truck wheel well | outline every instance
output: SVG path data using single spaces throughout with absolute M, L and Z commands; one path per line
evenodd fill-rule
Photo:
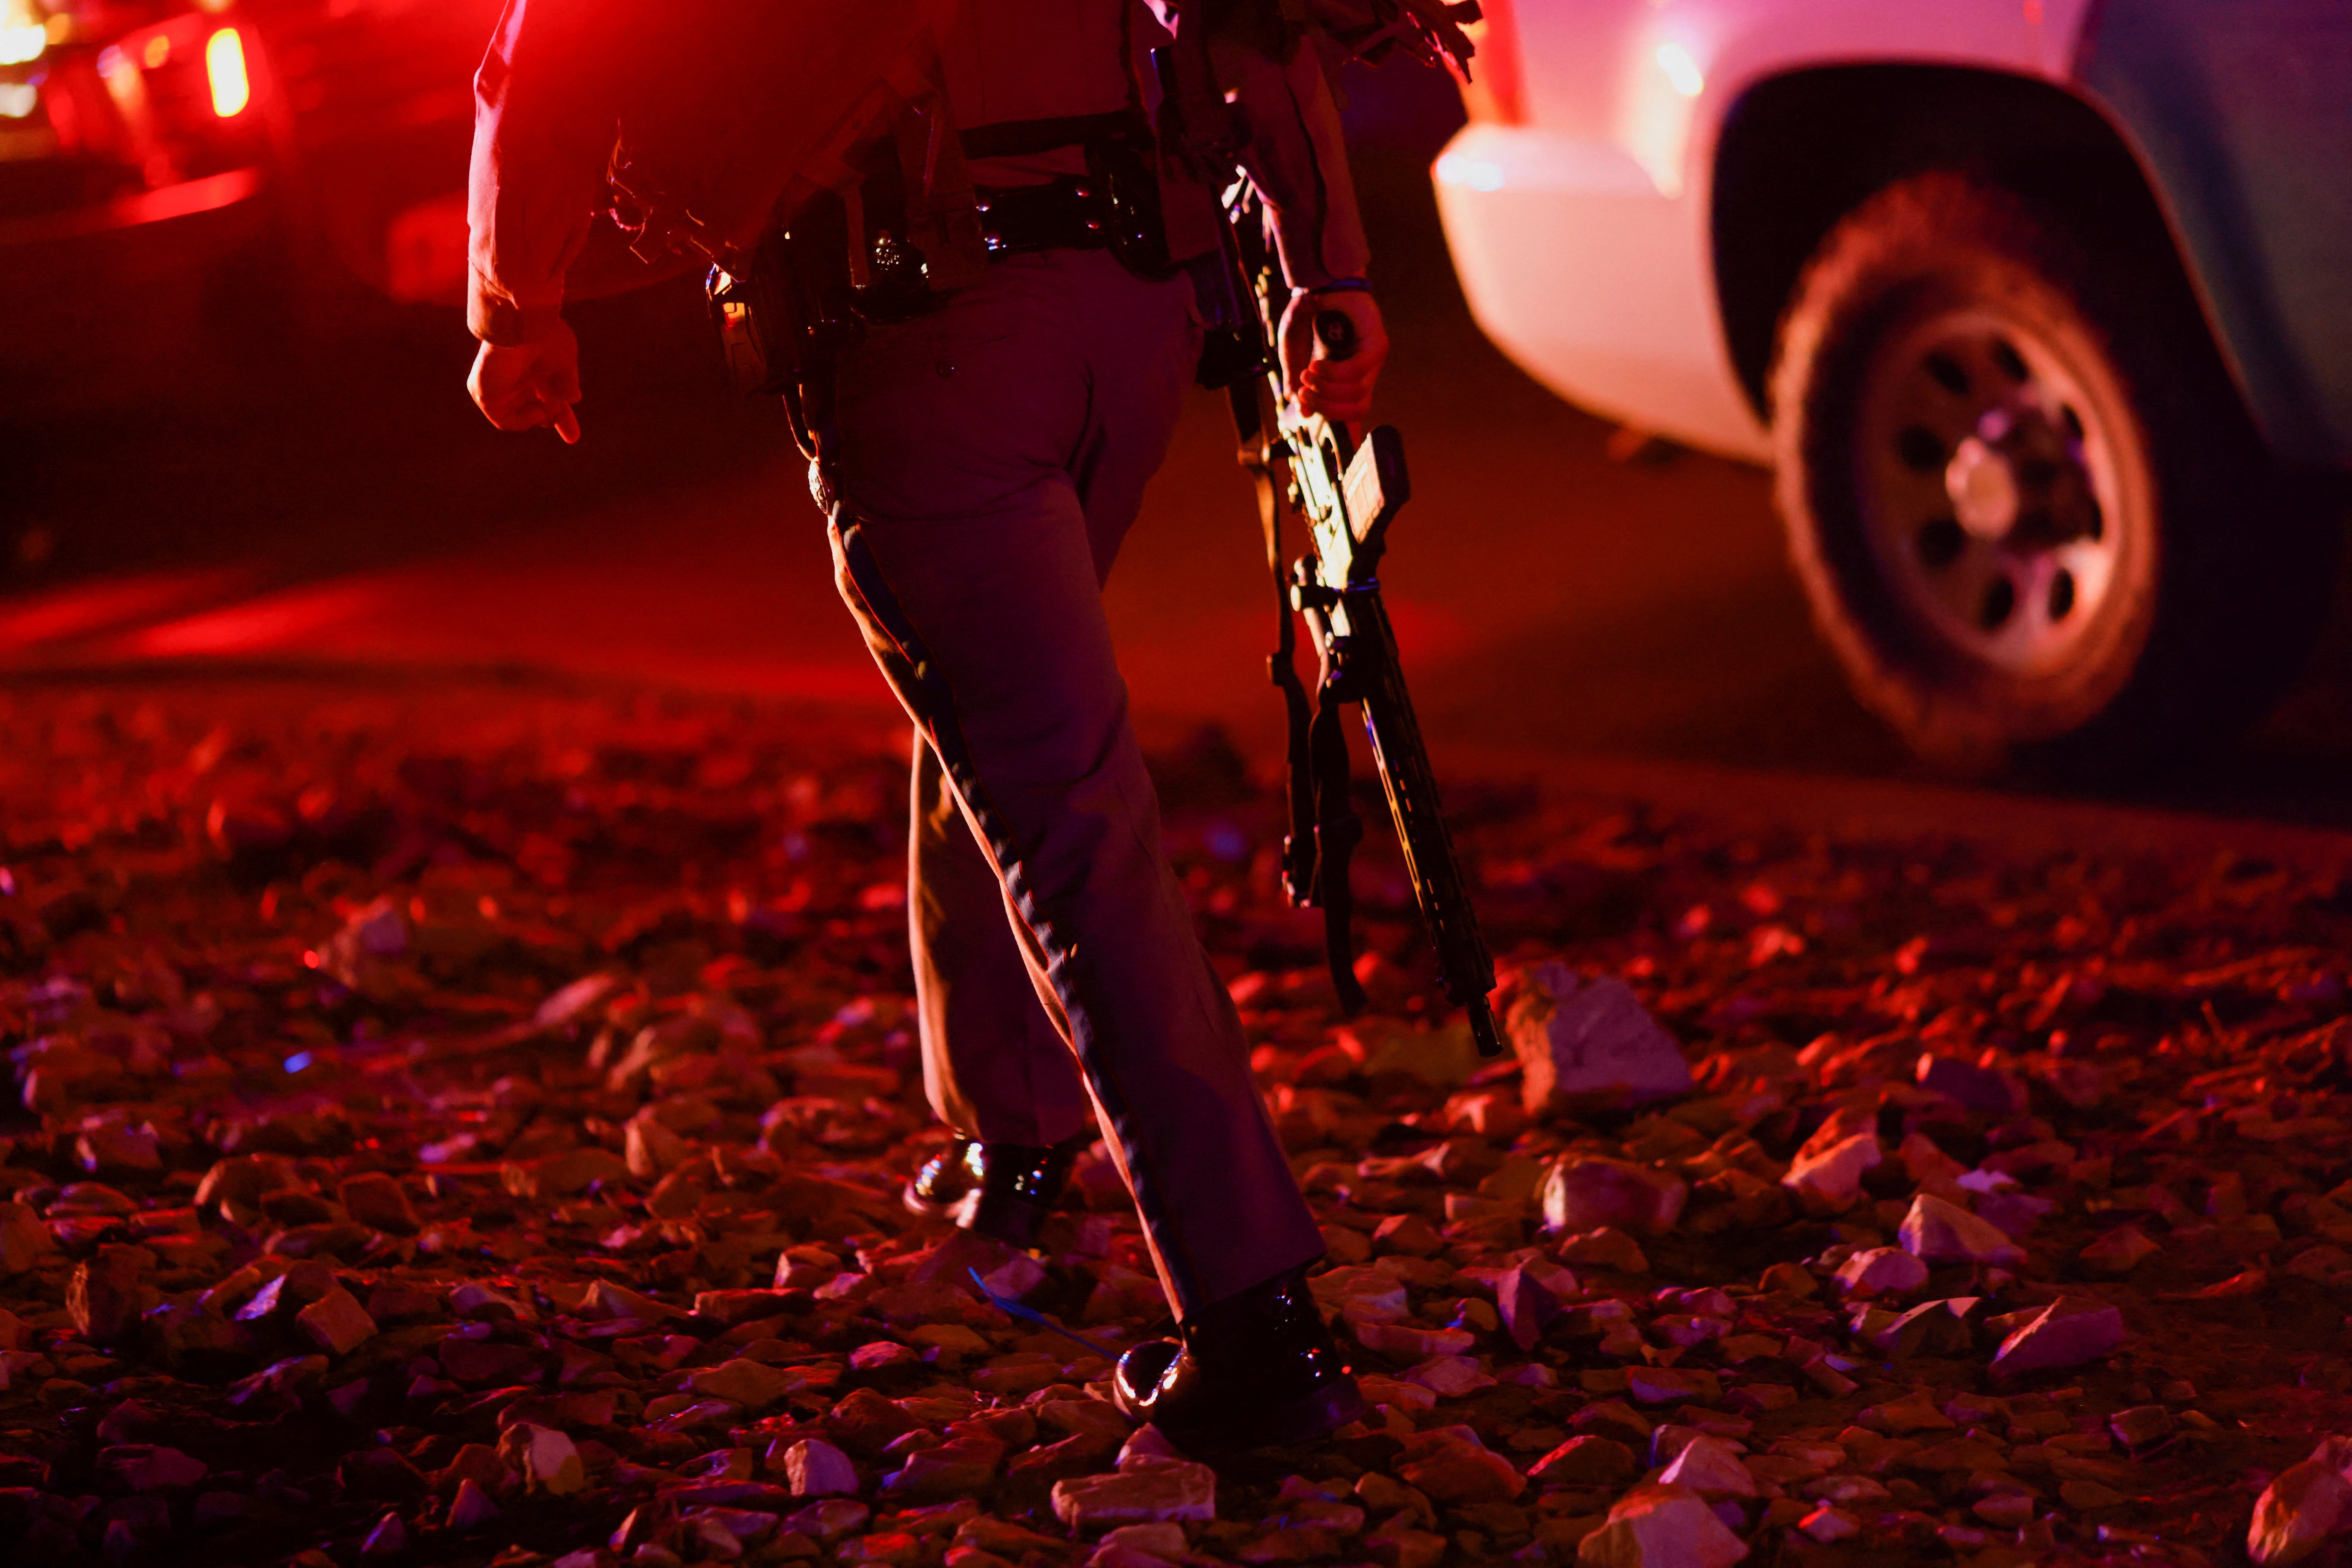
M 1927 66 L 1853 66 L 1811 69 L 1769 79 L 1745 92 L 1725 121 L 1715 160 L 1711 218 L 1717 294 L 1728 345 L 1742 388 L 1760 417 L 1770 420 L 1768 387 L 1780 316 L 1811 253 L 1839 219 L 1874 192 L 1899 178 L 1937 167 L 1972 168 L 2031 200 L 2050 204 L 2106 243 L 2129 245 L 2167 267 L 2188 287 L 2170 231 L 2135 156 L 2111 125 L 2092 107 L 2059 88 L 2026 78 L 1969 68 Z

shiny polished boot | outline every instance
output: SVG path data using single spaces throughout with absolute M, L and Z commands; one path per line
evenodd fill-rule
M 1130 1348 L 1115 1369 L 1114 1399 L 1123 1414 L 1157 1426 L 1175 1446 L 1189 1452 L 1214 1452 L 1299 1443 L 1320 1437 L 1364 1415 L 1367 1407 L 1307 1282 L 1307 1266 L 1303 1265 L 1190 1314 L 1181 1325 L 1182 1342 L 1150 1341 Z
M 905 1187 L 904 1203 L 911 1212 L 931 1217 L 951 1218 L 959 1226 L 1017 1248 L 1028 1248 L 1062 1192 L 1077 1154 L 1087 1145 L 1089 1136 L 1083 1134 L 1053 1146 L 1034 1146 L 960 1139 L 950 1149 L 925 1163 Z

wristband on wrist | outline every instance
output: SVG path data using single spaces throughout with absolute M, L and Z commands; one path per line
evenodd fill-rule
M 1331 279 L 1322 284 L 1298 290 L 1298 292 L 1310 295 L 1340 292 L 1355 292 L 1369 293 L 1372 291 L 1370 282 L 1361 276 Z

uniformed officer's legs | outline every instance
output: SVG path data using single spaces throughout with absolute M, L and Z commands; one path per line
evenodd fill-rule
M 841 497 L 833 536 L 841 586 L 881 665 L 940 760 L 950 789 L 1016 917 L 1008 931 L 1075 1047 L 1104 1130 L 1136 1195 L 1170 1294 L 1187 1315 L 1307 1263 L 1323 1248 L 1251 1079 L 1237 1016 L 1207 961 L 1160 844 L 1156 803 L 1129 720 L 1098 587 L 1137 495 L 1163 454 L 1197 352 L 1187 284 L 1138 281 L 1103 252 L 1059 252 L 997 263 L 987 279 L 917 321 L 876 329 L 842 356 L 829 471 Z M 948 1105 L 960 1094 L 977 1120 L 1001 1077 L 966 1071 L 954 961 L 932 969 Z M 1034 1074 L 1000 1103 L 1026 1099 L 1033 1137 L 1055 1131 Z M 978 905 L 948 858 L 943 918 Z M 988 1045 L 1027 1058 L 1027 1025 Z
M 966 822 L 934 748 L 917 731 L 911 772 L 909 921 L 927 1095 L 940 1121 L 971 1142 L 1033 1151 L 1092 1137 L 1094 1117 L 1054 995 L 1038 990 L 1014 934 L 1020 916 L 1007 905 L 994 868 Z M 1163 454 L 1167 437 L 1153 409 L 1141 408 L 1136 419 L 1098 425 L 1082 448 L 1073 474 L 1099 585 L 1105 584 Z
M 1050 1148 L 1093 1131 L 1093 1111 L 1066 1038 L 1035 990 L 995 868 L 973 836 L 933 747 L 919 731 L 913 745 L 909 911 L 920 1041 L 928 1099 L 942 1122 L 971 1141 L 1016 1148 Z

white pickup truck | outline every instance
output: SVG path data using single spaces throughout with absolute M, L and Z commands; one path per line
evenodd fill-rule
M 1434 164 L 1441 211 L 1466 294 L 1482 326 L 1519 363 L 1567 398 L 1638 427 L 1774 467 L 1792 556 L 1817 619 L 1859 695 L 1924 755 L 1960 771 L 2106 776 L 2211 742 L 2254 715 L 2299 668 L 2329 605 L 2352 444 L 2352 5 L 2328 0 L 1484 0 L 1469 122 Z

